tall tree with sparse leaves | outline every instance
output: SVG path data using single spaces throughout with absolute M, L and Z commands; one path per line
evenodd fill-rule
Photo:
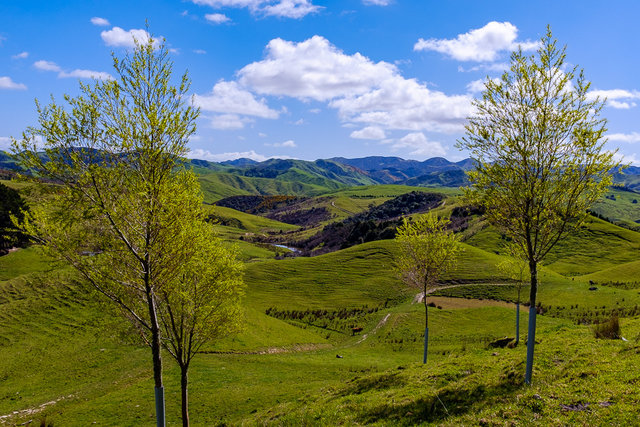
M 183 287 L 217 282 L 206 274 L 197 279 L 189 269 L 199 265 L 193 258 L 202 221 L 202 200 L 197 179 L 192 172 L 184 168 L 182 158 L 188 153 L 187 141 L 195 131 L 195 121 L 200 111 L 189 105 L 187 97 L 190 81 L 185 73 L 176 85 L 172 81 L 172 65 L 165 44 L 150 38 L 121 59 L 113 56 L 117 79 L 81 85 L 81 94 L 76 97 L 64 96 L 66 103 L 61 105 L 54 100 L 46 106 L 37 103 L 38 125 L 24 132 L 22 140 L 13 142 L 13 151 L 27 168 L 59 185 L 25 216 L 23 228 L 53 256 L 71 264 L 88 283 L 118 306 L 123 314 L 136 326 L 142 338 L 151 348 L 155 389 L 157 426 L 165 426 L 164 391 L 162 373 L 161 347 L 165 342 L 162 335 L 163 319 L 169 309 L 166 305 L 176 303 L 180 312 L 188 304 Z M 207 254 L 215 253 L 205 248 Z
M 466 196 L 473 202 L 486 208 L 486 218 L 509 236 L 528 262 L 530 277 L 530 302 L 525 383 L 531 384 L 536 328 L 536 299 L 538 287 L 538 266 L 555 244 L 586 217 L 588 207 L 598 199 L 612 182 L 611 171 L 619 165 L 612 152 L 605 150 L 606 120 L 600 116 L 604 102 L 587 96 L 590 84 L 576 67 L 567 69 L 564 47 L 559 49 L 549 27 L 541 41 L 536 54 L 526 57 L 520 49 L 512 54 L 510 68 L 496 81 L 488 79 L 482 97 L 474 102 L 475 112 L 466 126 L 466 134 L 459 142 L 459 148 L 468 150 L 477 167 L 468 174 L 471 185 L 465 189 Z
M 413 222 L 404 217 L 402 225 L 397 228 L 396 239 L 399 249 L 395 262 L 396 271 L 403 282 L 410 286 L 420 289 L 425 309 L 425 325 L 423 363 L 426 363 L 428 348 L 428 309 L 427 298 L 428 290 L 437 285 L 440 277 L 454 264 L 457 256 L 461 249 L 456 235 L 446 228 L 450 221 L 445 218 L 439 218 L 433 213 L 418 216 Z

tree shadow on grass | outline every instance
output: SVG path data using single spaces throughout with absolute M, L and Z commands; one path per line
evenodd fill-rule
M 473 406 L 479 402 L 484 402 L 484 405 L 489 405 L 496 400 L 512 393 L 521 387 L 523 383 L 521 378 L 510 377 L 495 385 L 488 387 L 481 384 L 477 384 L 471 387 L 465 387 L 458 389 L 445 389 L 426 397 L 422 397 L 413 401 L 402 404 L 395 404 L 389 403 L 380 405 L 363 413 L 358 417 L 358 421 L 366 424 L 381 421 L 391 422 L 395 425 L 404 425 L 408 426 L 426 422 L 435 422 L 443 420 L 450 416 L 463 414 L 471 410 Z

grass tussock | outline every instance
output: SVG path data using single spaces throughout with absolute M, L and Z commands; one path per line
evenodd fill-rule
M 604 339 L 619 339 L 621 335 L 620 323 L 617 314 L 613 314 L 610 319 L 602 323 L 596 324 L 593 327 L 593 333 L 595 338 Z

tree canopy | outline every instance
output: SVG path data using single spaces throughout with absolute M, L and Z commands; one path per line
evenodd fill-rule
M 446 230 L 450 220 L 443 218 L 439 218 L 433 212 L 418 217 L 412 222 L 405 217 L 401 226 L 397 228 L 396 240 L 399 246 L 399 253 L 396 257 L 395 264 L 396 271 L 403 282 L 422 291 L 422 299 L 425 309 L 425 335 L 423 361 L 426 364 L 428 344 L 428 313 L 427 296 L 428 290 L 437 284 L 440 277 L 453 265 L 460 250 L 457 236 L 450 230 Z
M 205 339 L 233 329 L 241 281 L 233 256 L 212 233 L 204 218 L 200 188 L 196 175 L 184 167 L 183 156 L 188 153 L 187 142 L 193 133 L 199 112 L 187 102 L 190 82 L 186 72 L 176 84 L 172 81 L 172 65 L 165 45 L 151 39 L 122 58 L 113 57 L 118 79 L 80 85 L 80 96 L 65 96 L 63 105 L 53 100 L 46 106 L 37 103 L 38 125 L 25 130 L 22 140 L 14 142 L 13 151 L 37 177 L 49 179 L 55 183 L 23 222 L 24 230 L 51 255 L 72 265 L 88 283 L 118 306 L 152 350 L 158 426 L 164 424 L 164 394 L 160 348 L 164 345 L 174 357 L 186 344 L 188 360 Z M 178 333 L 171 321 L 177 317 L 181 321 Z
M 520 49 L 512 54 L 510 68 L 497 80 L 487 79 L 482 97 L 474 102 L 475 112 L 466 125 L 466 134 L 459 142 L 459 147 L 468 150 L 477 167 L 468 173 L 471 184 L 465 191 L 466 196 L 474 203 L 486 207 L 486 218 L 508 235 L 527 260 L 531 278 L 529 331 L 526 382 L 530 382 L 535 331 L 535 310 L 537 287 L 537 267 L 557 242 L 587 216 L 587 208 L 599 198 L 611 183 L 611 173 L 619 164 L 614 158 L 614 153 L 605 149 L 606 120 L 601 116 L 603 101 L 589 96 L 590 83 L 586 79 L 582 70 L 566 67 L 566 48 L 559 48 L 549 29 L 541 40 L 536 54 L 526 57 Z

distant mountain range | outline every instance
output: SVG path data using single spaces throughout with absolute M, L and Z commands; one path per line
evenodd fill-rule
M 455 163 L 441 157 L 435 157 L 424 161 L 408 160 L 397 157 L 371 156 L 367 157 L 350 159 L 340 157 L 310 161 L 287 159 L 271 159 L 261 162 L 245 158 L 229 161 L 217 162 L 195 159 L 185 159 L 200 176 L 206 202 L 234 195 L 260 194 L 265 195 L 281 194 L 313 196 L 333 191 L 348 186 L 390 184 L 414 186 L 435 186 L 458 187 L 467 184 L 466 171 L 473 169 L 473 161 L 469 158 Z M 621 172 L 614 173 L 614 182 L 635 191 L 640 191 L 640 167 L 630 167 Z M 16 170 L 18 166 L 8 153 L 0 151 L 0 170 Z

